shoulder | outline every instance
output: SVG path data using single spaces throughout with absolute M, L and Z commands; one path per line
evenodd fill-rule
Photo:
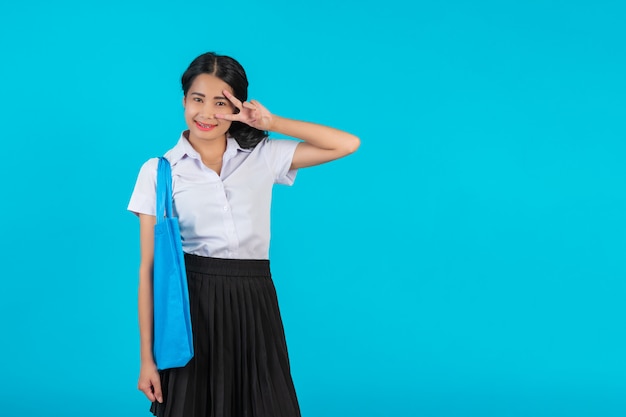
M 147 187 L 148 189 L 152 187 L 156 182 L 159 158 L 151 158 L 144 162 L 139 171 L 137 178 L 137 185 Z
M 299 142 L 294 140 L 282 139 L 275 139 L 265 138 L 256 145 L 253 152 L 260 156 L 268 162 L 271 167 L 277 164 L 281 165 L 287 161 L 290 163 L 296 148 Z
M 294 140 L 282 139 L 276 139 L 264 138 L 257 146 L 255 150 L 265 162 L 272 173 L 274 178 L 274 182 L 278 183 L 291 185 L 295 177 L 295 172 L 290 169 L 295 151 L 300 142 Z
M 156 173 L 158 166 L 159 158 L 154 157 L 156 158 L 151 158 L 144 162 L 140 170 L 139 177 L 152 174 L 156 175 Z
M 256 145 L 255 150 L 261 153 L 273 154 L 278 154 L 286 152 L 288 153 L 293 152 L 299 143 L 298 141 L 285 139 L 272 139 L 267 137 L 262 140 Z
M 155 169 L 158 167 L 158 163 L 160 158 L 156 157 L 148 159 L 144 164 L 143 164 L 141 169 Z

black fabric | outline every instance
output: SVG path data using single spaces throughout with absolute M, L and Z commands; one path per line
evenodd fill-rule
M 151 411 L 158 417 L 300 417 L 300 412 L 291 376 L 286 343 L 275 290 L 271 277 L 268 260 L 237 260 L 209 258 L 186 254 L 185 259 L 187 272 L 195 353 L 194 357 L 185 367 L 165 370 L 161 372 L 164 403 L 152 403 Z

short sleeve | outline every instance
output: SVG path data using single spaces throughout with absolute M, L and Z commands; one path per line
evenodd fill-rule
M 290 169 L 296 148 L 300 142 L 292 140 L 276 139 L 266 139 L 262 142 L 263 146 L 262 151 L 274 175 L 274 183 L 278 184 L 291 185 L 294 183 L 297 173 L 297 169 Z
M 140 171 L 127 209 L 136 214 L 141 214 L 156 215 L 156 176 L 158 164 L 158 158 L 153 158 L 144 163 Z

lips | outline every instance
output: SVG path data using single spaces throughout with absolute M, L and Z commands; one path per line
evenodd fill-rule
M 201 123 L 197 121 L 195 121 L 195 123 L 198 128 L 199 129 L 203 131 L 209 131 L 215 128 L 218 125 L 207 124 Z

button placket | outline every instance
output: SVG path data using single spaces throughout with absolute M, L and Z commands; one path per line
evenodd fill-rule
M 235 231 L 235 227 L 234 214 L 228 200 L 228 193 L 223 184 L 220 184 L 222 190 L 221 197 L 223 203 L 222 207 L 223 217 L 225 227 L 224 231 L 228 242 L 228 247 L 227 251 L 228 256 L 232 256 L 237 254 L 239 242 Z

